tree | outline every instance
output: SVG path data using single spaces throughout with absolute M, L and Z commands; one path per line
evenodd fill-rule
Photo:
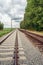
M 27 0 L 27 6 L 25 10 L 24 19 L 21 23 L 21 27 L 28 29 L 33 29 L 38 31 L 42 31 L 43 29 L 43 0 Z M 24 23 L 25 23 L 25 24 L 24 25 Z
M 0 30 L 3 30 L 3 25 L 4 27 L 3 23 L 0 22 Z

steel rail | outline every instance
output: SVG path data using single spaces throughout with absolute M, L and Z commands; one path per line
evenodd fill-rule
M 22 32 L 25 33 L 25 35 L 27 35 L 28 38 L 29 36 L 34 39 L 37 40 L 39 43 L 43 44 L 43 40 L 42 40 L 43 38 L 42 37 L 39 37 L 40 36 L 33 33 L 28 32 L 26 30 L 21 30 L 20 28 L 19 30 Z M 37 38 L 38 36 L 39 38 Z M 37 36 L 37 37 L 34 36 Z M 41 38 L 41 39 L 40 39 Z
M 14 57 L 14 64 L 12 65 L 18 65 L 18 57 L 19 59 L 18 54 L 18 35 L 16 31 L 16 35 L 15 46 Z

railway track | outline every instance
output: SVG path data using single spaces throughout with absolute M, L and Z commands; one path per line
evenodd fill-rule
M 14 31 L 12 35 L 12 33 L 8 35 L 5 39 L 0 42 L 1 46 L 0 44 L 0 65 L 27 65 L 27 59 L 26 59 L 24 51 L 22 45 L 21 41 L 19 37 L 18 31 L 15 31 L 15 33 Z
M 35 33 L 32 33 L 25 30 L 21 30 L 21 29 L 19 29 L 20 31 L 23 32 L 27 37 L 30 38 L 30 41 L 31 41 L 31 38 L 34 43 L 35 46 L 37 46 L 42 54 L 43 53 L 43 36 L 40 36 L 41 35 L 35 34 Z M 36 41 L 37 41 L 37 42 Z M 35 43 L 36 42 L 36 43 Z
M 42 55 L 40 54 L 39 50 L 35 48 L 31 43 L 31 42 L 29 42 L 29 40 L 27 39 L 27 37 L 25 36 L 26 35 L 19 31 L 19 30 L 16 30 L 15 32 L 13 32 L 13 34 L 10 35 L 7 39 L 1 43 L 1 45 L 0 45 L 0 65 L 43 65 L 43 61 L 42 62 L 43 58 L 42 58 Z M 30 43 L 28 44 L 28 43 Z M 25 40 L 25 41 L 24 41 Z M 35 60 L 35 61 L 34 61 Z

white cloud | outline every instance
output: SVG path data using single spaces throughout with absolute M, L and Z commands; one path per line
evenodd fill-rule
M 0 20 L 4 23 L 5 27 L 9 27 L 11 22 L 11 19 L 13 19 L 17 18 L 18 22 L 16 22 L 16 20 L 14 20 L 15 22 L 16 27 L 19 23 L 17 23 L 23 19 L 24 15 L 25 8 L 26 2 L 26 0 L 0 0 Z M 21 20 L 18 19 L 19 17 L 20 19 Z M 13 23 L 14 23 L 14 22 L 13 21 Z
M 12 21 L 12 27 L 14 28 L 15 27 L 16 28 L 20 28 L 20 23 L 18 22 Z
M 8 15 L 4 14 L 5 15 L 0 14 L 1 17 L 0 20 L 4 25 L 4 27 L 10 27 L 11 25 L 11 19 Z

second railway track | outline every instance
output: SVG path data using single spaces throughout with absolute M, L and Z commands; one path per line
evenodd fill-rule
M 40 43 L 43 44 L 43 36 L 41 36 L 37 34 L 29 32 L 28 31 L 19 29 L 22 33 L 23 31 L 29 38 L 29 36 L 36 40 Z
M 42 54 L 43 54 L 43 36 L 41 36 L 37 34 L 29 32 L 28 31 L 19 29 L 19 30 L 25 34 L 29 39 L 30 37 L 30 41 L 32 38 L 32 42 L 33 41 L 35 46 L 37 46 Z M 36 43 L 35 44 L 35 42 L 36 42 Z

